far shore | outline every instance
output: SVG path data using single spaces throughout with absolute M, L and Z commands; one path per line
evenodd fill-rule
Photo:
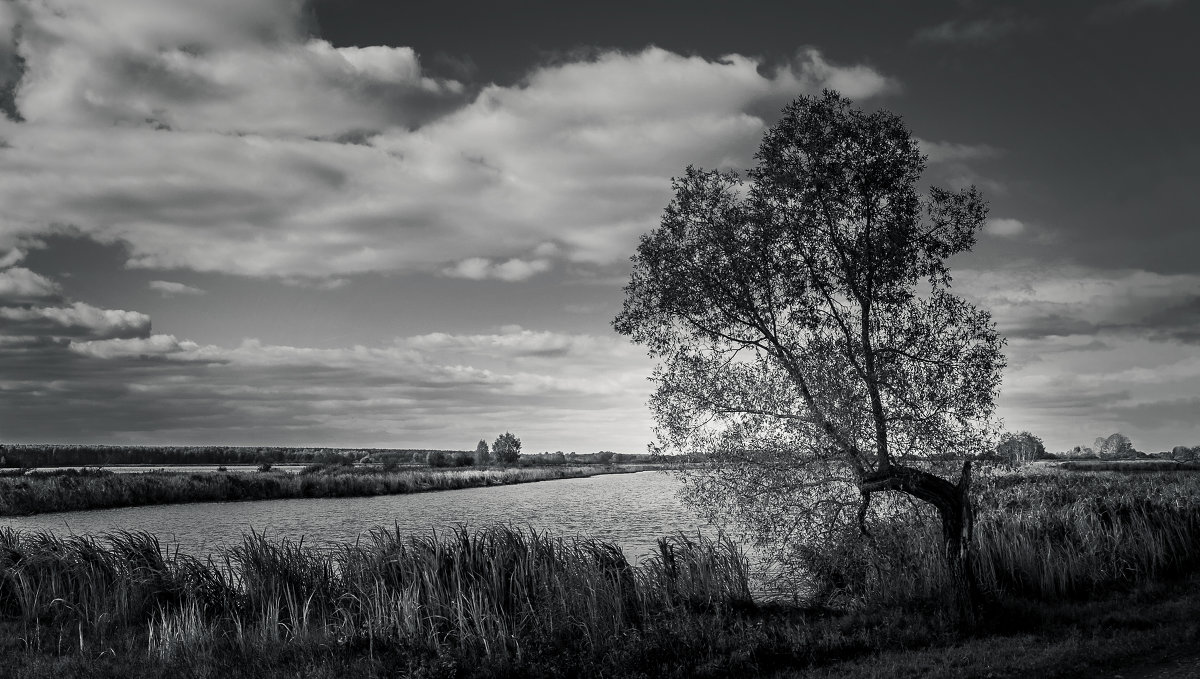
M 0 517 L 24 516 L 46 513 L 198 502 L 254 501 L 276 499 L 352 497 L 393 495 L 586 477 L 605 474 L 627 473 L 668 468 L 660 464 L 613 464 L 609 465 L 459 468 L 389 467 L 334 465 L 311 465 L 296 473 L 269 470 L 250 472 L 214 472 L 154 471 L 132 474 L 93 468 L 0 475 Z

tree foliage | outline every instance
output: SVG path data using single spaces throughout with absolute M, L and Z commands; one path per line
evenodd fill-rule
M 492 452 L 498 462 L 508 464 L 512 464 L 517 462 L 520 456 L 521 440 L 509 432 L 506 432 L 499 436 L 492 445 Z
M 1096 453 L 1103 459 L 1125 459 L 1137 457 L 1137 452 L 1133 447 L 1131 440 L 1126 436 L 1118 432 L 1104 438 L 1098 438 L 1096 442 Z
M 916 187 L 926 162 L 899 117 L 885 111 L 865 113 L 834 92 L 822 96 L 797 98 L 765 134 L 748 175 L 691 168 L 673 182 L 674 196 L 657 228 L 640 241 L 623 307 L 613 324 L 658 359 L 651 405 L 661 445 L 682 453 L 705 452 L 706 466 L 685 480 L 690 499 L 712 514 L 731 515 L 767 544 L 786 545 L 804 538 L 830 537 L 857 523 L 865 529 L 872 494 L 894 490 L 938 510 L 949 549 L 961 558 L 969 544 L 968 464 L 952 482 L 940 461 L 973 457 L 991 450 L 993 405 L 1004 360 L 991 317 L 951 292 L 946 259 L 972 247 L 987 210 L 975 187 L 953 192 L 932 187 L 923 197 Z
M 1000 459 L 1014 465 L 1028 463 L 1046 456 L 1046 451 L 1042 439 L 1027 431 L 1016 432 L 1007 432 L 1002 435 L 996 449 L 997 455 Z

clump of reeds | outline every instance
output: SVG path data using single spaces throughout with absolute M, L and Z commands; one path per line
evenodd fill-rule
M 1191 475 L 1143 472 L 1138 474 L 1061 472 L 1051 470 L 1031 473 L 1022 471 L 981 475 L 974 488 L 975 526 L 972 566 L 981 594 L 993 600 L 1016 596 L 1050 601 L 1084 597 L 1108 589 L 1130 586 L 1182 573 L 1200 563 L 1200 479 Z M 882 523 L 872 527 L 870 538 L 849 530 L 838 539 L 798 554 L 798 561 L 805 566 L 811 602 L 829 605 L 879 606 L 917 600 L 946 601 L 949 596 L 949 576 L 939 527 L 931 513 L 914 521 Z
M 445 533 L 414 536 L 379 529 L 357 544 L 319 550 L 288 539 L 273 541 L 253 532 L 220 559 L 203 562 L 164 550 L 152 536 L 142 533 L 120 533 L 98 539 L 0 530 L 0 606 L 4 614 L 39 625 L 78 628 L 81 646 L 113 625 L 142 626 L 148 650 L 159 658 L 175 658 L 181 653 L 230 645 L 243 650 L 274 644 L 420 648 L 437 655 L 517 661 L 535 647 L 567 647 L 583 653 L 601 653 L 625 633 L 661 620 L 751 605 L 744 557 L 731 540 L 679 536 L 661 539 L 657 557 L 631 565 L 617 546 L 601 541 L 558 537 L 532 530 L 498 526 L 472 532 L 463 527 Z

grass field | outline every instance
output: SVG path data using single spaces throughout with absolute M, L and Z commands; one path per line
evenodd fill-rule
M 977 567 L 983 592 L 978 629 L 964 636 L 947 607 L 940 555 L 916 524 L 827 556 L 840 569 L 820 600 L 790 604 L 753 601 L 745 557 L 729 540 L 665 538 L 652 558 L 632 566 L 612 544 L 499 527 L 473 532 L 409 536 L 379 529 L 369 541 L 328 551 L 252 535 L 218 559 L 204 562 L 174 553 L 144 534 L 65 538 L 0 530 L 0 662 L 4 676 L 47 677 L 75 673 L 103 676 L 308 676 L 403 675 L 431 677 L 600 676 L 899 676 L 1084 677 L 1175 645 L 1200 642 L 1200 582 L 1190 575 L 1200 563 L 1200 475 L 1037 470 L 983 475 L 977 485 Z

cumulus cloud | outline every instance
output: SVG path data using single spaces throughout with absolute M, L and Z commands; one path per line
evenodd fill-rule
M 43 276 L 23 267 L 14 267 L 0 270 L 0 304 L 17 304 L 54 302 L 61 299 L 61 289 L 56 283 Z
M 551 268 L 555 261 L 602 266 L 624 261 L 640 233 L 652 227 L 669 197 L 669 178 L 688 165 L 745 167 L 766 123 L 754 112 L 775 109 L 797 94 L 832 87 L 862 99 L 897 90 L 897 82 L 867 65 L 832 63 L 816 49 L 803 50 L 787 63 L 771 64 L 736 54 L 713 60 L 652 48 L 634 52 L 608 51 L 537 67 L 514 85 L 467 86 L 426 76 L 414 51 L 404 47 L 335 48 L 304 33 L 299 3 L 288 0 L 207 3 L 115 0 L 102 8 L 81 0 L 20 1 L 20 52 L 27 66 L 16 97 L 26 123 L 1 123 L 0 217 L 9 238 L 38 236 L 66 224 L 97 241 L 127 243 L 133 268 L 182 268 L 293 280 L 334 278 L 371 271 L 423 271 L 501 280 L 521 280 Z M 534 252 L 547 241 L 556 244 L 552 255 Z
M 149 288 L 158 292 L 164 296 L 187 295 L 192 296 L 205 294 L 205 290 L 177 282 L 160 280 L 153 280 L 148 283 Z
M 299 2 L 262 0 L 195 3 L 148 0 L 111 0 L 102 6 L 78 0 L 21 3 L 19 51 L 27 70 L 16 102 L 21 114 L 32 123 L 165 126 L 174 129 L 311 136 L 334 136 L 398 125 L 412 125 L 453 103 L 462 92 L 460 83 L 423 77 L 417 55 L 408 47 L 334 47 L 326 41 L 304 37 Z
M 150 331 L 150 320 L 147 315 L 133 311 L 102 309 L 79 301 L 69 306 L 61 307 L 0 307 L 0 332 L 7 335 L 60 337 L 97 339 L 146 337 Z

